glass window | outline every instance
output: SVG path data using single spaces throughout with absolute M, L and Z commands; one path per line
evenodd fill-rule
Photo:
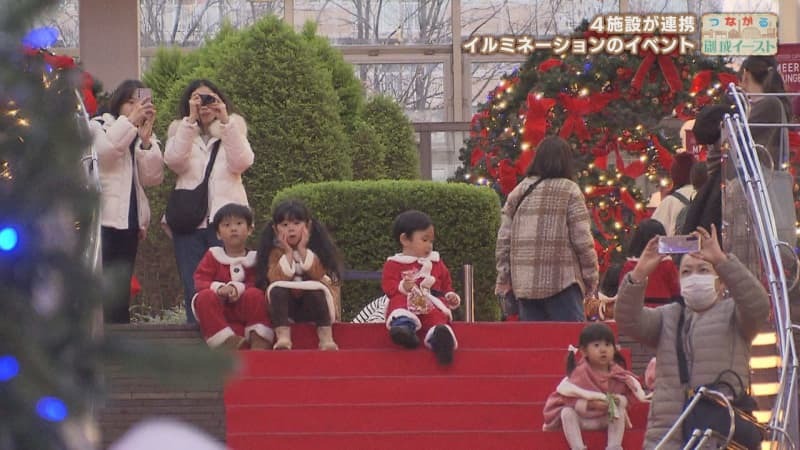
M 557 2 L 530 0 L 462 0 L 462 14 L 461 21 L 463 37 L 474 35 L 529 35 L 542 37 L 570 33 L 578 26 L 583 18 L 590 19 L 596 15 L 619 11 L 619 1 L 563 1 Z
M 431 135 L 431 179 L 434 181 L 446 181 L 454 176 L 458 168 L 463 164 L 459 159 L 460 150 L 468 136 L 469 132 L 433 132 Z
M 499 62 L 475 62 L 471 64 L 471 94 L 470 98 L 471 114 L 477 113 L 480 104 L 486 103 L 488 94 L 498 86 L 504 74 L 510 74 L 522 64 L 522 62 L 517 63 Z
M 310 20 L 318 24 L 318 33 L 328 37 L 335 45 L 370 44 L 439 44 L 451 42 L 452 30 L 450 24 L 450 0 L 409 1 L 397 0 L 295 0 L 294 23 L 296 28 L 301 28 L 306 21 Z
M 414 122 L 428 122 L 445 121 L 444 71 L 442 62 L 430 64 L 363 64 L 355 65 L 356 76 L 361 80 L 368 92 L 386 94 L 396 99 L 404 108 L 408 117 Z
M 212 36 L 219 30 L 225 20 L 236 28 L 246 27 L 264 16 L 271 14 L 283 16 L 283 1 L 241 0 L 202 1 L 198 0 L 140 0 L 140 34 L 142 47 L 172 46 L 191 47 L 202 45 L 205 39 Z
M 45 12 L 35 23 L 36 26 L 46 26 L 53 27 L 59 31 L 59 38 L 52 47 L 57 48 L 77 48 L 79 45 L 79 19 L 78 0 L 61 0 Z

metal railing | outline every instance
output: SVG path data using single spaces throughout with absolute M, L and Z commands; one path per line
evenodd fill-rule
M 788 246 L 797 264 L 793 243 L 780 241 L 774 211 L 762 165 L 757 152 L 760 146 L 753 141 L 750 126 L 761 126 L 767 124 L 749 124 L 746 115 L 748 104 L 747 98 L 731 83 L 728 88 L 728 93 L 737 105 L 738 113 L 724 116 L 723 142 L 727 143 L 727 161 L 734 169 L 748 203 L 748 217 L 754 229 L 764 277 L 767 282 L 772 299 L 779 356 L 781 361 L 779 387 L 769 423 L 771 441 L 776 444 L 778 449 L 795 449 L 798 442 L 797 386 L 798 359 L 793 337 L 789 301 L 789 289 L 781 249 Z M 789 124 L 769 124 L 775 127 L 793 126 Z M 782 167 L 773 167 L 778 171 Z

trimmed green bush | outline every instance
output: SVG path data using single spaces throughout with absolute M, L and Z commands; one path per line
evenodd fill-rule
M 420 179 L 420 162 L 412 124 L 396 101 L 388 96 L 378 95 L 370 98 L 367 102 L 364 119 L 376 131 L 378 139 L 386 148 L 386 156 L 385 163 L 387 170 L 387 178 L 394 179 Z
M 365 98 L 361 82 L 355 75 L 354 68 L 350 63 L 346 62 L 341 52 L 333 47 L 327 37 L 316 35 L 316 24 L 312 21 L 307 21 L 300 36 L 307 40 L 318 56 L 323 66 L 330 74 L 334 89 L 338 97 L 338 111 L 343 124 L 347 132 L 352 132 L 359 118 L 363 115 Z
M 353 180 L 374 180 L 387 178 L 385 162 L 386 156 L 386 148 L 378 138 L 374 129 L 364 121 L 360 120 L 356 122 L 353 133 L 351 135 L 352 146 L 351 153 L 353 161 Z
M 472 263 L 474 274 L 475 312 L 477 320 L 496 320 L 500 315 L 493 291 L 496 274 L 494 253 L 496 237 L 500 219 L 500 204 L 496 193 L 491 189 L 458 183 L 442 183 L 426 181 L 401 181 L 381 180 L 373 181 L 331 182 L 302 184 L 280 191 L 273 201 L 273 208 L 281 201 L 292 198 L 304 201 L 315 217 L 327 226 L 343 254 L 346 268 L 357 270 L 381 270 L 386 258 L 400 251 L 399 243 L 393 241 L 391 235 L 392 223 L 397 214 L 409 209 L 417 209 L 428 213 L 433 219 L 436 232 L 435 249 L 440 252 L 451 273 L 456 291 L 463 295 L 462 268 L 465 263 Z M 379 282 L 346 281 L 342 289 L 343 320 L 351 320 L 363 306 L 382 294 Z M 460 309 L 456 316 L 464 316 Z

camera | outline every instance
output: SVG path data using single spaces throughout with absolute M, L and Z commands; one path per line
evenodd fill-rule
M 214 103 L 218 100 L 213 95 L 207 94 L 199 94 L 201 101 L 201 106 L 204 106 L 209 105 Z
M 700 241 L 697 235 L 681 235 L 677 236 L 660 236 L 658 242 L 658 252 L 661 254 L 682 254 L 698 252 L 700 251 Z

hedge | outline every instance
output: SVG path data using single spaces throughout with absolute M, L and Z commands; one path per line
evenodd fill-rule
M 400 251 L 399 245 L 391 239 L 391 227 L 396 214 L 409 209 L 417 209 L 428 213 L 433 219 L 436 232 L 435 249 L 440 252 L 452 275 L 456 291 L 463 294 L 462 268 L 465 263 L 472 263 L 474 273 L 475 313 L 477 320 L 496 320 L 500 314 L 493 291 L 496 274 L 494 252 L 500 217 L 500 204 L 496 193 L 491 189 L 459 183 L 443 183 L 427 181 L 403 181 L 382 180 L 374 181 L 329 182 L 300 184 L 280 191 L 273 201 L 273 207 L 282 201 L 290 198 L 299 199 L 305 202 L 314 216 L 328 227 L 342 252 L 347 270 L 381 270 L 386 258 Z M 346 281 L 342 290 L 343 320 L 349 320 L 372 299 L 382 295 L 379 283 L 374 281 Z M 464 317 L 461 308 L 456 317 Z

